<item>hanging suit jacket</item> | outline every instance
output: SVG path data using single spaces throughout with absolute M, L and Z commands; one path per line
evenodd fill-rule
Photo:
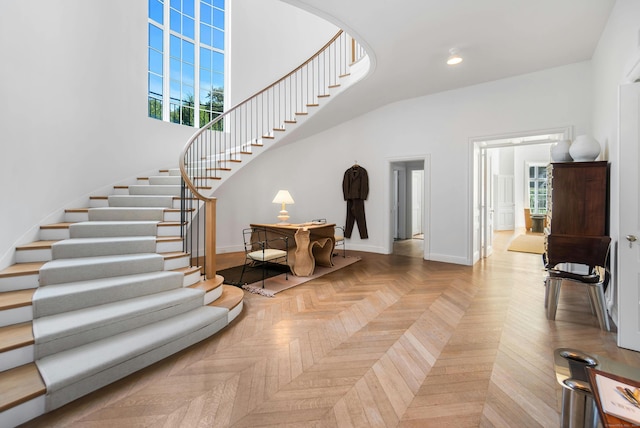
M 357 199 L 367 200 L 369 189 L 368 174 L 365 168 L 358 165 L 354 165 L 345 171 L 343 181 L 343 188 L 344 200 Z

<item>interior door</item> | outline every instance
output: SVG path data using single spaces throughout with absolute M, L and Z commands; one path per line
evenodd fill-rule
M 625 348 L 640 351 L 640 240 L 636 241 L 640 236 L 640 196 L 638 166 L 640 162 L 639 142 L 640 138 L 640 83 L 620 86 L 620 122 L 619 173 L 620 192 L 619 199 L 619 221 L 618 290 L 618 311 L 619 315 L 618 338 L 618 345 Z
M 513 175 L 497 175 L 495 181 L 497 184 L 495 210 L 496 223 L 495 230 L 514 230 L 515 226 L 515 200 L 514 177 Z

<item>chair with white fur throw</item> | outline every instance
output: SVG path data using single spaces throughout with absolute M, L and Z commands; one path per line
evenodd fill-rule
M 239 281 L 241 285 L 246 268 L 262 268 L 262 287 L 263 289 L 267 270 L 269 265 L 285 263 L 283 264 L 288 267 L 288 236 L 277 237 L 267 236 L 267 231 L 262 228 L 245 228 L 243 232 L 245 255 L 245 261 Z M 288 269 L 285 272 L 285 279 L 288 280 Z

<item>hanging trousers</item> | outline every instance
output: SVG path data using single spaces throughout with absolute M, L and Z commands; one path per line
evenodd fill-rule
M 354 224 L 356 221 L 361 239 L 367 239 L 368 235 L 365 216 L 364 201 L 363 199 L 347 199 L 347 210 L 345 232 L 345 237 L 350 239 Z

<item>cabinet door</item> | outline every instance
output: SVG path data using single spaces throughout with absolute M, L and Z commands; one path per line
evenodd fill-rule
M 599 236 L 606 235 L 607 162 L 580 162 L 578 163 L 554 164 L 552 175 L 552 198 L 551 233 L 556 234 Z

